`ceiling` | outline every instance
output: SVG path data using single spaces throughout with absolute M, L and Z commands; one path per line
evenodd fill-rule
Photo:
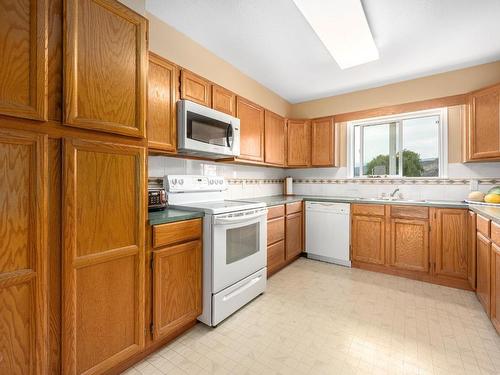
M 371 30 L 380 54 L 379 60 L 344 70 L 339 67 L 291 0 L 146 0 L 146 7 L 149 12 L 188 36 L 263 85 L 290 102 L 295 103 L 364 89 L 483 63 L 500 60 L 500 0 L 363 0 L 362 2 Z

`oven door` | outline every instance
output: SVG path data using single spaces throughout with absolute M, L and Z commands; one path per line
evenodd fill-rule
M 249 210 L 236 213 L 216 215 L 213 216 L 212 223 L 213 232 L 212 245 L 213 272 L 212 274 L 213 292 L 214 294 L 228 287 L 261 269 L 266 266 L 267 258 L 267 209 L 263 208 L 261 209 Z

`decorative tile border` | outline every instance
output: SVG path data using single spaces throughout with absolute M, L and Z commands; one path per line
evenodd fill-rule
M 268 184 L 283 184 L 285 179 L 257 179 L 235 178 L 230 178 L 225 181 L 230 185 L 241 185 L 245 184 L 249 185 Z M 154 186 L 163 185 L 163 178 L 157 177 L 148 177 L 148 185 Z
M 294 183 L 307 184 L 355 184 L 378 185 L 384 185 L 388 184 L 395 185 L 466 185 L 470 184 L 471 178 L 455 179 L 437 179 L 433 178 L 427 179 L 423 178 L 403 179 L 368 178 L 360 179 L 362 178 L 340 179 L 310 178 L 304 179 L 294 179 Z M 500 184 L 500 179 L 496 178 L 482 178 L 477 179 L 479 184 Z

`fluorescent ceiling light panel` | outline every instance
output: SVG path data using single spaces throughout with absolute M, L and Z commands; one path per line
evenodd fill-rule
M 344 69 L 379 59 L 379 54 L 372 35 L 360 0 L 293 0 L 296 5 L 329 52 L 339 65 L 341 69 Z

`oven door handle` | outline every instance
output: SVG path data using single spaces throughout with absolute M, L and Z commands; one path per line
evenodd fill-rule
M 240 216 L 231 218 L 214 218 L 214 225 L 232 224 L 244 222 L 267 215 L 267 211 L 262 211 L 264 212 L 259 212 L 255 214 L 249 215 Z

